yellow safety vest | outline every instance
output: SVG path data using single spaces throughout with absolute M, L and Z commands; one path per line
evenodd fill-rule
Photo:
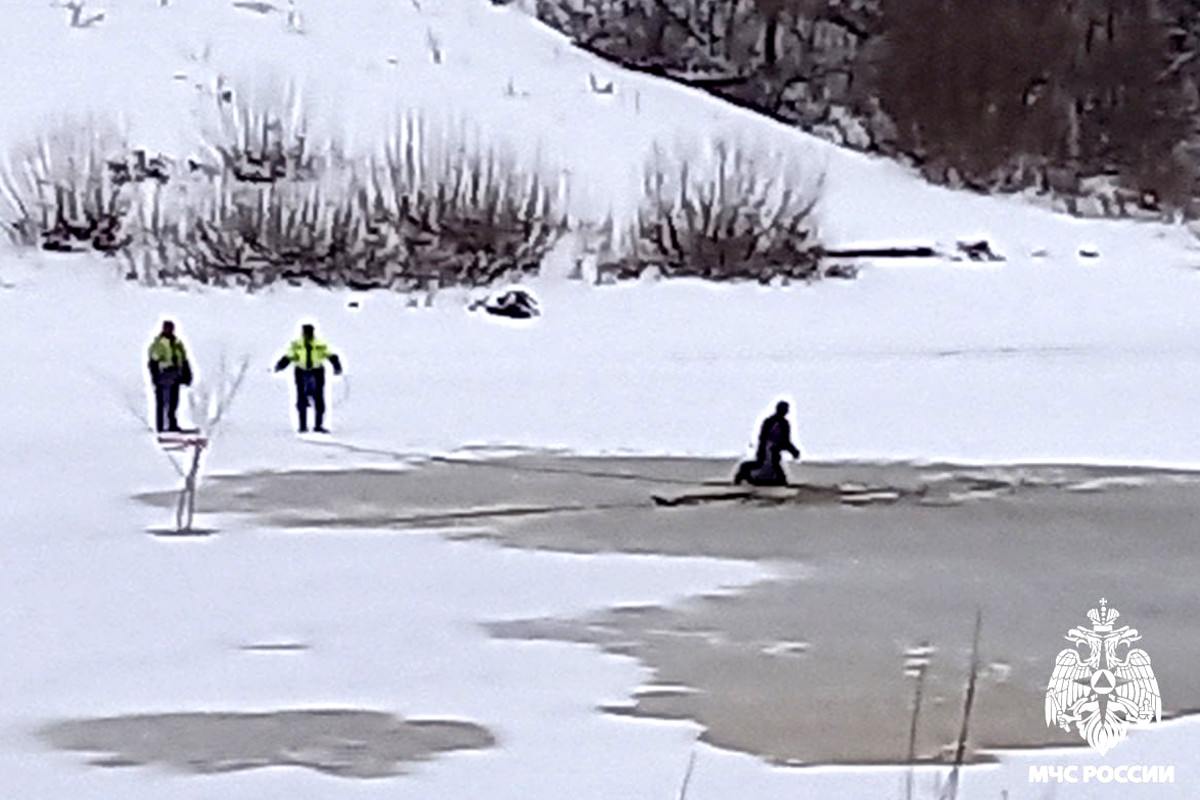
M 181 340 L 177 338 L 171 339 L 160 335 L 154 339 L 149 348 L 148 355 L 150 360 L 154 362 L 161 368 L 181 367 L 187 359 L 186 350 Z
M 290 362 L 303 369 L 315 369 L 321 367 L 329 359 L 330 351 L 327 344 L 315 338 L 308 342 L 301 338 L 292 341 L 288 348 L 287 357 Z

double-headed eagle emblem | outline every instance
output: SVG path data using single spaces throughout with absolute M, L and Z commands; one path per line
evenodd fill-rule
M 1074 724 L 1082 738 L 1092 747 L 1103 754 L 1125 738 L 1131 725 L 1161 720 L 1161 697 L 1148 654 L 1143 649 L 1130 647 L 1142 638 L 1137 630 L 1126 626 L 1115 628 L 1114 623 L 1120 613 L 1108 607 L 1105 599 L 1100 599 L 1100 609 L 1092 609 L 1087 615 L 1092 624 L 1090 629 L 1076 626 L 1064 637 L 1075 645 L 1058 653 L 1045 698 L 1045 714 L 1047 727 L 1056 725 L 1069 732 Z M 1086 653 L 1081 650 L 1081 645 L 1087 645 Z

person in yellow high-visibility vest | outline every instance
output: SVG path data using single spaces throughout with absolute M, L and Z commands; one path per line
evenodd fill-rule
M 329 433 L 323 424 L 326 408 L 324 394 L 325 374 L 324 365 L 326 361 L 330 363 L 335 375 L 342 375 L 342 365 L 338 356 L 331 352 L 328 345 L 315 337 L 314 325 L 304 324 L 301 328 L 301 336 L 290 343 L 287 351 L 275 365 L 275 372 L 282 371 L 290 364 L 295 366 L 294 372 L 296 391 L 296 407 L 298 414 L 298 430 L 303 433 L 308 431 L 307 410 L 310 403 L 315 407 L 314 432 Z
M 180 396 L 180 387 L 192 384 L 192 371 L 187 351 L 182 341 L 176 336 L 174 322 L 167 320 L 162 323 L 161 331 L 148 347 L 148 367 L 155 393 L 155 426 L 158 433 L 181 431 L 177 419 L 177 412 Z

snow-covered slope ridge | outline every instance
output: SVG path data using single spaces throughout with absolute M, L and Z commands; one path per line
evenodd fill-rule
M 179 156 L 194 151 L 213 122 L 218 94 L 230 89 L 239 103 L 302 114 L 314 136 L 338 139 L 351 149 L 377 148 L 401 112 L 415 110 L 473 128 L 486 139 L 504 142 L 556 168 L 569 180 L 575 212 L 583 217 L 628 212 L 638 198 L 641 166 L 653 145 L 701 156 L 718 138 L 804 157 L 826 181 L 819 219 L 827 241 L 944 241 L 983 235 L 1013 252 L 1027 252 L 1063 239 L 1100 246 L 1132 236 L 1144 242 L 1151 228 L 1071 221 L 1013 201 L 971 196 L 927 186 L 898 166 L 837 149 L 804 134 L 669 82 L 626 72 L 585 53 L 514 7 L 496 7 L 483 0 L 305 0 L 295 4 L 114 0 L 95 5 L 88 0 L 78 16 L 83 22 L 103 12 L 103 17 L 87 27 L 71 27 L 72 10 L 40 3 L 9 3 L 5 9 L 5 38 L 0 50 L 0 146 L 21 145 L 65 120 L 75 124 L 88 119 L 119 125 L 131 144 Z

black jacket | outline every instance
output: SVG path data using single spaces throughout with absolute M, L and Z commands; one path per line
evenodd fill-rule
M 765 462 L 772 453 L 776 459 L 784 452 L 790 453 L 794 458 L 800 458 L 800 452 L 791 439 L 790 424 L 785 416 L 774 414 L 764 420 L 760 429 L 757 451 L 757 458 L 760 463 Z

